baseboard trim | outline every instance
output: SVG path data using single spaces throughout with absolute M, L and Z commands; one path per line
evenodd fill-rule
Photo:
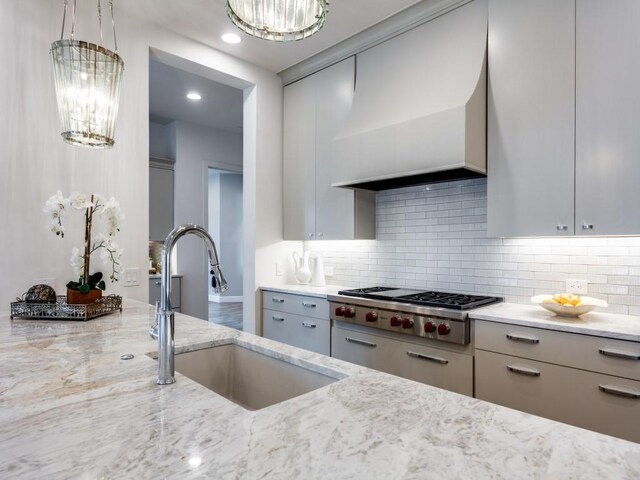
M 243 296 L 224 296 L 217 294 L 209 294 L 208 297 L 209 302 L 220 303 L 243 303 Z

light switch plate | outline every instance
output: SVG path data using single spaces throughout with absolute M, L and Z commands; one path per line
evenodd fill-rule
M 331 266 L 325 266 L 324 271 L 325 269 L 325 276 L 329 277 L 334 275 L 334 268 Z
M 123 282 L 123 286 L 127 287 L 138 286 L 140 285 L 140 268 L 129 268 L 123 270 L 123 274 L 122 276 Z
M 283 276 L 284 274 L 284 267 L 282 263 L 281 262 L 277 262 L 276 265 L 276 276 Z
M 566 279 L 566 290 L 568 293 L 579 294 L 588 294 L 588 281 L 579 279 Z

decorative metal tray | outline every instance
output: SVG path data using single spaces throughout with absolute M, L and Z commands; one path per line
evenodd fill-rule
M 30 303 L 23 301 L 11 302 L 10 319 L 18 318 L 56 320 L 86 321 L 91 319 L 118 311 L 122 312 L 122 297 L 117 295 L 112 294 L 101 298 L 90 304 L 66 304 L 66 296 L 62 295 L 57 295 L 57 303 Z

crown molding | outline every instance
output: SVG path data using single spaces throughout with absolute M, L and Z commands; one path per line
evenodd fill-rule
M 319 71 L 354 55 L 362 52 L 457 8 L 474 0 L 424 0 L 343 41 L 313 56 L 278 73 L 283 81 L 283 85 L 287 85 Z

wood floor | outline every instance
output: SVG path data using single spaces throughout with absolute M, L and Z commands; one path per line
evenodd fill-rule
M 210 322 L 222 325 L 239 330 L 243 330 L 242 304 L 241 302 L 235 303 L 223 303 L 209 302 L 208 312 L 209 320 Z

